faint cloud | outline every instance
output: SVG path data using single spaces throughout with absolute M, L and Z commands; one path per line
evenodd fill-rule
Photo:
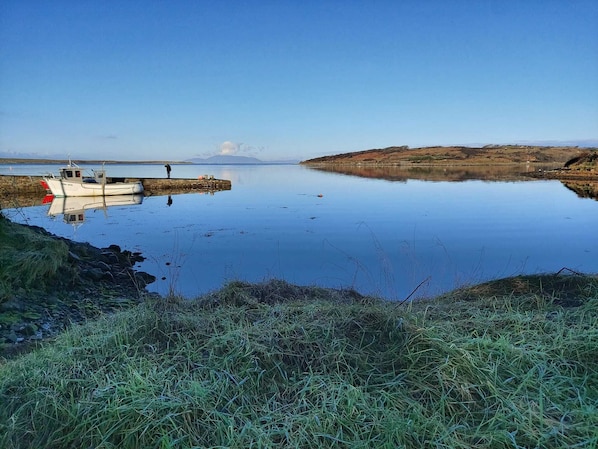
M 226 141 L 220 144 L 220 150 L 219 154 L 222 155 L 234 155 L 238 153 L 242 144 L 238 144 L 231 141 Z
M 115 135 L 102 135 L 98 138 L 105 140 L 116 140 L 118 137 Z
M 215 150 L 196 154 L 195 156 L 202 158 L 206 158 L 214 156 L 237 156 L 256 157 L 263 153 L 266 147 L 260 146 L 255 146 L 242 143 L 238 143 L 233 141 L 226 141 L 215 145 Z
M 219 149 L 218 155 L 234 155 L 255 156 L 264 151 L 265 147 L 261 146 L 255 146 L 247 144 L 242 143 L 238 143 L 230 141 L 226 141 L 220 144 Z

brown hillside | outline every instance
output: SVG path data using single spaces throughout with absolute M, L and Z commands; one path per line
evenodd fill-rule
M 311 165 L 338 165 L 409 165 L 413 164 L 428 165 L 485 165 L 535 163 L 552 164 L 562 164 L 571 159 L 581 155 L 582 151 L 577 147 L 552 147 L 511 145 L 501 146 L 496 144 L 482 147 L 466 147 L 462 146 L 410 148 L 406 146 L 398 147 L 392 147 L 326 156 L 303 161 L 302 164 Z
M 571 159 L 567 161 L 564 165 L 564 167 L 570 170 L 587 171 L 598 173 L 598 151 L 587 151 L 578 156 Z

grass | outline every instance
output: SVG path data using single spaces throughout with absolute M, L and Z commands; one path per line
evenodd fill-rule
M 0 447 L 23 448 L 224 448 L 547 448 L 598 447 L 598 280 L 592 277 L 558 276 L 569 288 L 559 289 L 560 281 L 518 279 L 529 286 L 525 293 L 514 293 L 502 283 L 487 284 L 427 301 L 414 302 L 406 306 L 362 296 L 355 292 L 293 286 L 279 280 L 257 285 L 232 282 L 219 291 L 191 301 L 171 297 L 152 301 L 71 329 L 41 349 L 0 364 Z M 563 301 L 573 294 L 578 302 Z
M 32 288 L 43 290 L 53 283 L 58 272 L 66 268 L 68 264 L 68 246 L 64 241 L 53 238 L 43 233 L 33 232 L 28 228 L 11 222 L 0 214 L 0 304 L 9 292 L 23 288 L 28 289 Z

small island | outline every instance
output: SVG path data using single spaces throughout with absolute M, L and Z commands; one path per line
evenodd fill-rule
M 449 146 L 440 146 L 416 148 L 411 149 L 407 146 L 396 146 L 320 157 L 302 161 L 301 164 L 317 169 L 353 175 L 394 180 L 416 179 L 460 181 L 468 179 L 501 180 L 511 180 L 524 177 L 540 179 L 557 179 L 563 181 L 586 182 L 581 189 L 585 191 L 596 192 L 598 188 L 594 185 L 598 179 L 598 148 L 583 148 L 575 146 L 488 145 L 483 147 Z M 598 196 L 592 192 L 591 197 Z
M 561 165 L 588 152 L 596 151 L 596 148 L 585 148 L 566 146 L 537 146 L 515 145 L 488 145 L 481 147 L 453 146 L 438 146 L 415 148 L 410 148 L 406 146 L 393 146 L 388 148 L 367 150 L 320 157 L 303 161 L 300 163 L 308 166 L 331 165 L 407 166 L 422 165 L 446 166 L 528 164 L 550 164 Z

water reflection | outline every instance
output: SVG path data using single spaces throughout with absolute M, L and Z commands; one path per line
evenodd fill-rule
M 481 166 L 413 166 L 345 166 L 341 165 L 327 166 L 308 166 L 308 168 L 315 170 L 354 176 L 392 181 L 405 182 L 410 179 L 430 181 L 462 181 L 471 180 L 494 181 L 512 181 L 531 180 L 527 175 L 531 172 L 556 168 L 556 165 L 540 165 L 524 164 L 518 165 L 508 164 L 510 165 Z
M 415 290 L 411 298 L 434 295 L 463 285 L 516 274 L 555 272 L 564 267 L 583 272 L 598 271 L 596 224 L 598 220 L 598 203 L 580 198 L 557 180 L 520 178 L 525 182 L 510 181 L 524 167 L 463 167 L 445 168 L 415 167 L 411 169 L 354 167 L 349 176 L 298 166 L 175 167 L 177 176 L 197 177 L 198 172 L 212 171 L 219 179 L 232 179 L 236 188 L 216 194 L 202 192 L 145 196 L 142 207 L 115 207 L 101 199 L 66 198 L 67 204 L 52 206 L 59 219 L 48 220 L 48 205 L 1 210 L 11 220 L 42 226 L 52 233 L 103 248 L 115 243 L 146 256 L 142 269 L 159 279 L 148 288 L 166 295 L 173 286 L 182 296 L 193 297 L 219 288 L 227 281 L 237 279 L 255 282 L 278 277 L 297 284 L 355 288 L 359 292 L 403 301 Z M 113 167 L 130 177 L 158 176 L 164 177 L 163 165 Z M 63 223 L 63 215 L 84 212 L 85 225 L 79 228 Z M 71 201 L 95 201 L 97 213 L 89 212 L 93 204 L 70 206 Z M 474 175 L 485 181 L 445 182 L 463 180 Z M 497 177 L 506 182 L 485 182 Z M 391 179 L 399 182 L 372 179 Z
M 47 216 L 55 217 L 63 213 L 63 222 L 76 226 L 82 224 L 85 220 L 85 212 L 91 210 L 103 210 L 107 215 L 107 208 L 115 206 L 127 206 L 138 205 L 142 203 L 144 196 L 141 194 L 137 195 L 121 195 L 98 197 L 54 197 L 47 212 Z
M 564 186 L 569 189 L 576 193 L 580 198 L 589 198 L 598 201 L 598 181 L 568 181 L 561 181 Z

